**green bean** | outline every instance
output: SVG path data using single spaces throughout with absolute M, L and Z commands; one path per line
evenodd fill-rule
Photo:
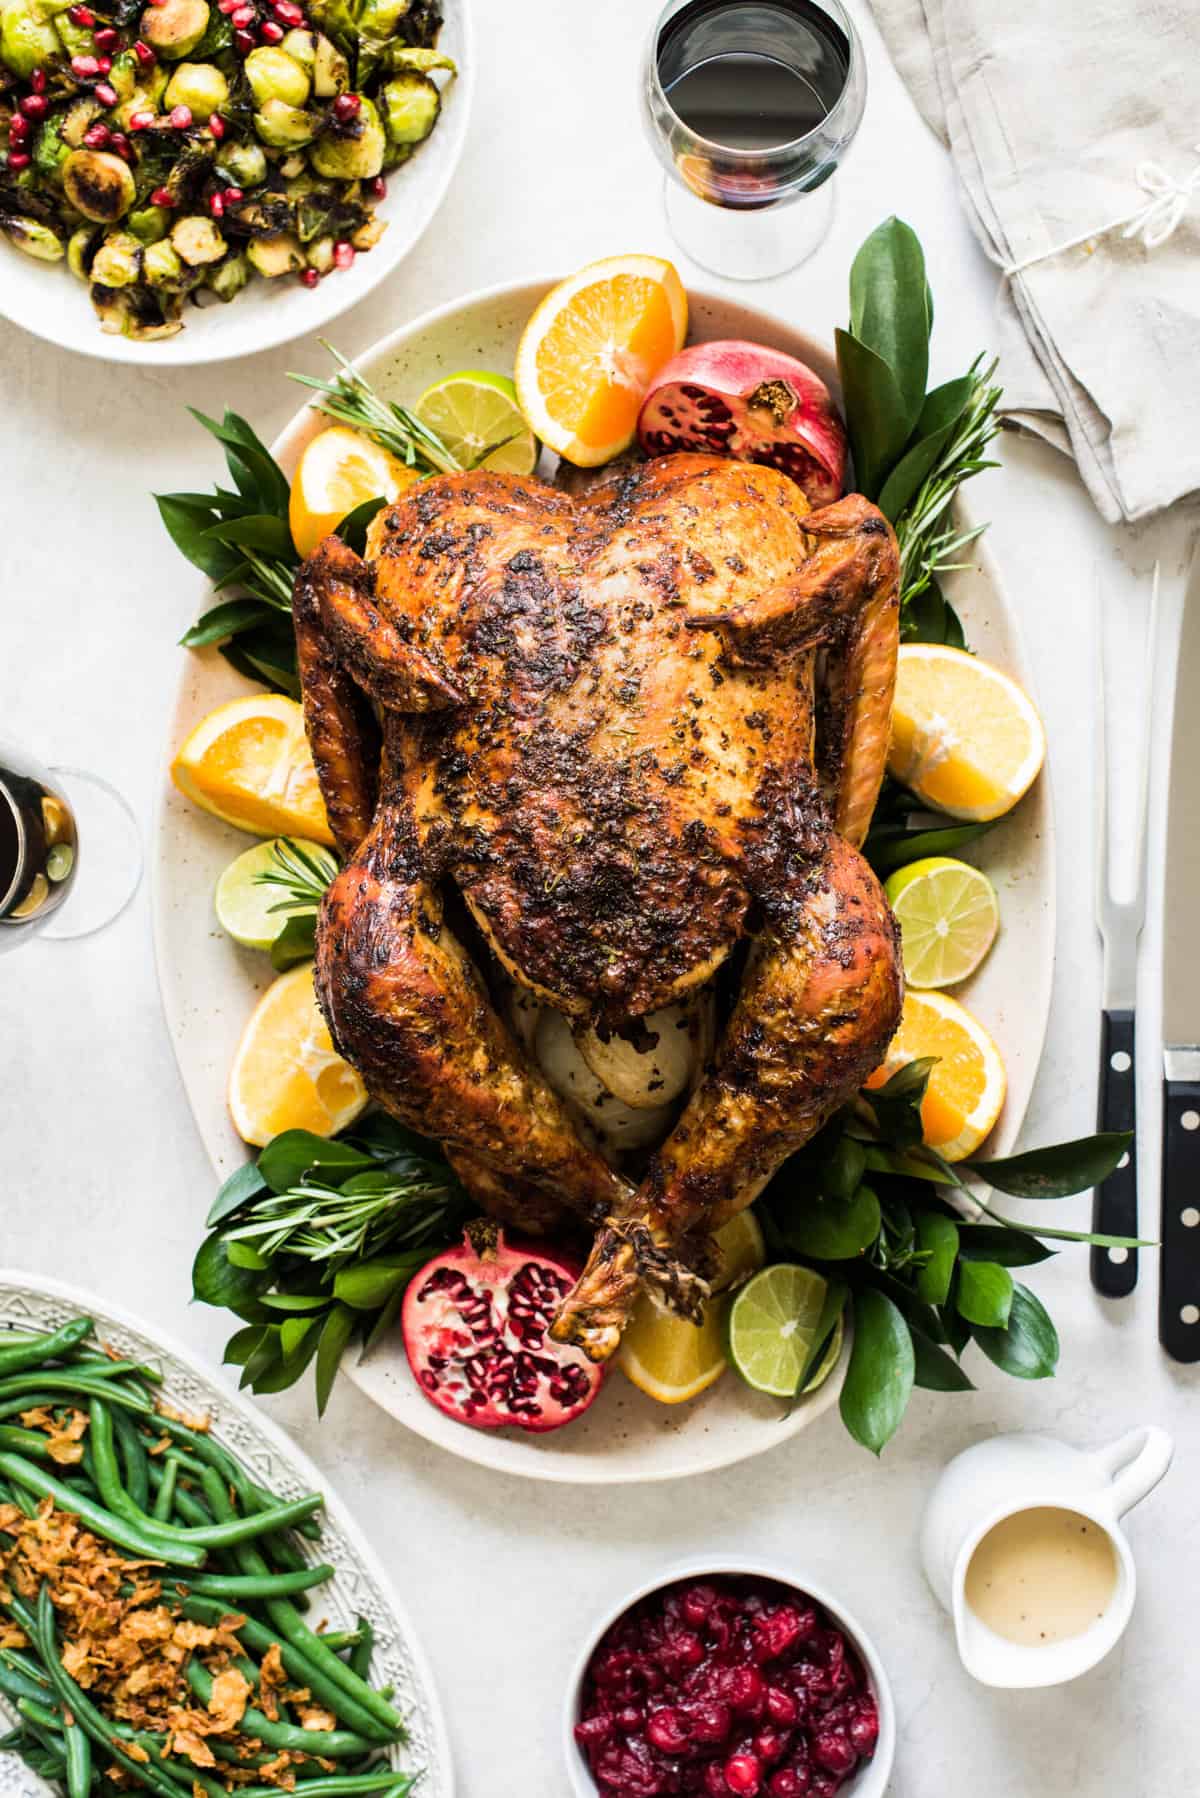
M 238 1461 L 206 1432 L 197 1431 L 176 1419 L 160 1416 L 158 1420 L 163 1430 L 176 1440 L 189 1444 L 196 1457 L 219 1471 L 238 1494 L 243 1512 L 268 1512 L 277 1507 L 280 1502 L 275 1495 L 252 1480 Z M 321 1527 L 315 1518 L 309 1517 L 301 1520 L 292 1526 L 308 1540 L 320 1540 Z
M 43 1702 L 46 1695 L 45 1690 L 21 1670 L 3 1666 L 0 1670 L 0 1692 L 15 1700 L 26 1699 L 37 1702 Z
M 356 1733 L 346 1730 L 315 1731 L 273 1721 L 255 1708 L 247 1707 L 240 1723 L 245 1732 L 270 1746 L 335 1759 L 371 1752 L 372 1743 Z M 184 1667 L 185 1678 L 203 1705 L 208 1706 L 213 1688 L 213 1677 L 199 1661 L 191 1658 Z
M 374 1629 L 369 1619 L 361 1615 L 356 1618 L 359 1638 L 349 1658 L 349 1666 L 356 1675 L 365 1682 L 369 1679 L 371 1661 L 374 1648 Z
M 392 1798 L 404 1798 L 412 1789 L 419 1775 L 401 1773 L 391 1767 L 356 1774 L 315 1776 L 310 1779 L 299 1778 L 295 1792 L 304 1794 L 304 1798 L 352 1798 L 355 1793 L 387 1792 Z M 242 1787 L 238 1789 L 238 1798 L 269 1798 L 275 1788 Z
M 177 1460 L 169 1459 L 163 1469 L 163 1475 L 154 1497 L 151 1514 L 155 1521 L 169 1521 L 174 1508 L 177 1478 L 179 1469 Z
M 324 1645 L 318 1635 L 310 1630 L 294 1607 L 285 1599 L 267 1599 L 265 1606 L 270 1621 L 286 1641 L 298 1649 L 349 1697 L 354 1699 L 388 1729 L 399 1732 L 403 1729 L 403 1721 L 398 1712 L 346 1663 Z M 261 1558 L 244 1549 L 240 1558 L 245 1572 L 258 1572 L 262 1567 Z
M 112 1414 L 102 1402 L 93 1398 L 89 1404 L 91 1457 L 102 1502 L 114 1515 L 142 1533 L 147 1541 L 159 1544 L 159 1558 L 172 1559 L 175 1546 L 189 1539 L 176 1526 L 158 1523 L 136 1504 L 122 1485 Z
M 72 1320 L 55 1331 L 21 1342 L 4 1345 L 0 1336 L 0 1377 L 21 1372 L 47 1360 L 61 1355 L 76 1347 L 95 1331 L 91 1318 L 81 1317 Z
M 49 1436 L 39 1431 L 0 1425 L 0 1447 L 36 1456 L 40 1459 L 49 1459 Z
M 63 1720 L 60 1713 L 52 1710 L 42 1701 L 25 1695 L 18 1701 L 17 1708 L 20 1714 L 31 1722 L 52 1733 L 62 1734 L 63 1729 Z
M 117 1381 L 101 1381 L 78 1375 L 68 1370 L 38 1371 L 35 1376 L 37 1391 L 33 1393 L 24 1378 L 0 1378 L 0 1400 L 16 1397 L 25 1398 L 27 1406 L 58 1402 L 58 1394 L 68 1394 L 75 1398 L 97 1397 L 110 1403 L 118 1403 L 145 1416 L 155 1416 L 154 1404 L 142 1395 L 128 1391 Z
M 0 1472 L 17 1485 L 41 1497 L 50 1496 L 59 1508 L 77 1516 L 89 1529 L 140 1559 L 160 1560 L 193 1567 L 204 1565 L 205 1545 L 198 1541 L 173 1543 L 168 1549 L 158 1534 L 151 1536 L 125 1519 L 116 1516 L 77 1491 L 73 1491 L 51 1475 L 19 1456 L 0 1451 Z M 156 1531 L 162 1526 L 152 1526 Z
M 145 1515 L 149 1501 L 148 1457 L 140 1435 L 132 1420 L 118 1408 L 112 1415 L 112 1422 L 125 1478 L 125 1487 L 134 1505 Z
M 319 1638 L 328 1649 L 338 1651 L 355 1647 L 360 1638 L 360 1630 L 356 1628 L 352 1630 L 331 1630 L 318 1632 Z
M 24 1674 L 29 1679 L 48 1690 L 50 1685 L 49 1679 L 44 1670 L 36 1660 L 18 1650 L 11 1648 L 2 1648 L 0 1652 L 0 1663 Z
M 60 1702 L 60 1713 L 57 1717 L 39 1701 L 22 1700 L 18 1707 L 39 1731 L 61 1728 L 64 1738 L 67 1783 L 69 1798 L 88 1798 L 92 1777 L 91 1744 L 88 1735 L 80 1725 L 76 1710 L 54 1680 L 54 1666 L 50 1663 L 57 1660 L 54 1617 L 48 1585 L 42 1584 L 37 1619 L 38 1642 Z M 48 1644 L 50 1655 L 45 1652 Z
M 237 1601 L 270 1597 L 281 1597 L 308 1590 L 333 1578 L 336 1570 L 329 1564 L 306 1566 L 301 1572 L 271 1573 L 264 1576 L 224 1575 L 207 1573 L 187 1576 L 186 1585 L 203 1596 Z
M 163 1385 L 163 1375 L 151 1366 L 125 1359 L 117 1359 L 104 1355 L 85 1355 L 77 1353 L 68 1358 L 68 1365 L 79 1369 L 86 1377 L 104 1379 L 131 1376 L 144 1383 L 157 1387 Z
M 246 1646 L 263 1655 L 277 1645 L 284 1669 L 293 1680 L 309 1689 L 315 1699 L 335 1711 L 341 1721 L 376 1744 L 393 1742 L 403 1731 L 382 1724 L 377 1717 L 342 1690 L 313 1660 L 251 1616 L 237 1627 L 236 1633 Z M 229 1608 L 211 1599 L 195 1595 L 183 1599 L 182 1608 L 185 1617 L 216 1626 L 229 1612 Z

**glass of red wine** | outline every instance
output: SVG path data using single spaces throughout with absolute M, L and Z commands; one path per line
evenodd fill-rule
M 862 45 L 840 0 L 668 0 L 650 37 L 643 73 L 644 110 L 653 147 L 668 171 L 665 193 L 669 228 L 682 249 L 700 266 L 727 277 L 752 280 L 777 275 L 805 260 L 823 240 L 832 217 L 834 173 L 858 129 L 865 105 L 866 77 Z
M 45 767 L 28 753 L 0 739 L 0 954 L 40 934 L 51 940 L 67 940 L 92 934 L 113 920 L 133 896 L 141 877 L 142 857 L 136 820 L 126 801 L 106 780 L 80 769 Z

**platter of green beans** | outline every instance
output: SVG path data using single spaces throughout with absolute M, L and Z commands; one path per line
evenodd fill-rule
M 238 1761 L 237 1798 L 279 1798 L 279 1783 L 249 1783 L 249 1770 L 290 1752 L 296 1798 L 452 1798 L 453 1776 L 441 1708 L 410 1625 L 360 1532 L 310 1462 L 253 1404 L 211 1378 L 187 1352 L 114 1310 L 54 1282 L 0 1272 L 0 1498 L 15 1531 L 51 1505 L 131 1564 L 129 1577 L 160 1581 L 163 1599 L 177 1616 L 236 1635 L 236 1665 L 251 1689 L 233 1741 L 211 1738 L 218 1764 L 202 1769 L 172 1747 L 172 1739 L 105 1712 L 103 1697 L 72 1676 L 63 1623 L 46 1580 L 36 1592 L 0 1587 L 0 1641 L 23 1644 L 0 1646 L 0 1798 L 25 1798 L 43 1780 L 70 1798 L 113 1798 L 136 1787 L 162 1798 L 230 1798 L 222 1761 Z M 261 1697 L 267 1654 L 325 1715 L 314 1727 L 302 1705 Z M 214 1676 L 197 1654 L 183 1666 L 184 1703 L 206 1709 Z M 78 1458 L 53 1453 L 51 1425 L 30 1426 L 30 1414 L 76 1424 Z M 0 1548 L 12 1550 L 15 1535 L 0 1532 Z

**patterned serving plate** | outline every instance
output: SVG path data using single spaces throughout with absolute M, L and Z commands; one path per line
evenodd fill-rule
M 453 1798 L 454 1782 L 447 1732 L 431 1674 L 408 1619 L 374 1553 L 324 1475 L 284 1433 L 250 1403 L 214 1377 L 185 1348 L 158 1332 L 150 1333 L 135 1317 L 67 1284 L 0 1269 L 0 1347 L 6 1330 L 52 1331 L 80 1313 L 93 1317 L 100 1337 L 124 1356 L 153 1366 L 164 1375 L 164 1395 L 181 1410 L 209 1416 L 214 1438 L 237 1456 L 257 1480 L 287 1500 L 317 1489 L 326 1495 L 320 1544 L 294 1538 L 302 1552 L 335 1565 L 335 1577 L 319 1589 L 320 1612 L 334 1629 L 352 1628 L 358 1615 L 368 1618 L 376 1635 L 370 1676 L 375 1685 L 394 1685 L 396 1706 L 406 1718 L 410 1740 L 390 1751 L 393 1764 L 401 1771 L 425 1770 L 417 1788 L 421 1798 Z M 54 1789 L 33 1773 L 15 1753 L 0 1754 L 0 1798 L 43 1798 Z M 17 1721 L 8 1701 L 0 1696 L 0 1714 Z

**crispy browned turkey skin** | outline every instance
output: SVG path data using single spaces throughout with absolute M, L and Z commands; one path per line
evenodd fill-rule
M 317 935 L 317 987 L 336 1043 L 380 1103 L 413 1127 L 440 1138 L 479 1204 L 524 1227 L 553 1230 L 569 1208 L 595 1233 L 592 1255 L 554 1330 L 600 1359 L 611 1353 L 643 1281 L 688 1315 L 698 1313 L 707 1233 L 748 1202 L 879 1063 L 898 1021 L 903 990 L 896 928 L 877 882 L 858 852 L 879 789 L 886 753 L 899 630 L 896 540 L 881 513 L 857 495 L 813 513 L 789 479 L 764 467 L 683 454 L 636 466 L 578 499 L 535 481 L 480 472 L 428 480 L 376 518 L 365 562 L 330 537 L 299 571 L 294 608 L 306 721 L 333 828 L 347 862 L 327 896 Z M 507 976 L 571 1018 L 619 1026 L 707 982 L 743 936 L 753 938 L 739 995 L 714 1057 L 638 1187 L 582 1140 L 571 1114 L 509 1031 L 443 911 L 455 887 Z

